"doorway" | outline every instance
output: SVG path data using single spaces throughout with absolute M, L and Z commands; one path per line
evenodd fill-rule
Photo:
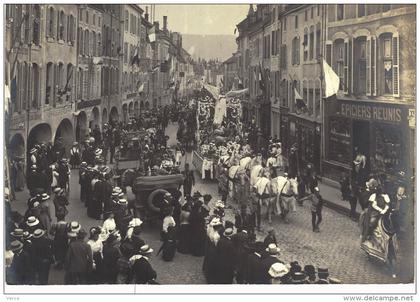
M 369 165 L 370 153 L 370 123 L 366 121 L 353 121 L 353 160 L 356 156 L 356 150 L 360 150 L 362 154 L 366 156 L 367 161 L 366 170 L 369 171 L 370 169 Z

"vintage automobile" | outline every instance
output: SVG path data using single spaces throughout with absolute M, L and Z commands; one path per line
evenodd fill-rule
M 145 131 L 142 131 L 128 132 L 123 135 L 120 152 L 120 156 L 119 160 L 122 161 L 126 161 L 137 160 L 139 157 L 140 148 L 142 139 L 143 140 L 147 140 L 148 136 L 148 132 L 144 130 Z
M 174 195 L 183 182 L 183 174 L 173 174 L 171 175 L 143 176 L 135 178 L 132 188 L 132 191 L 135 196 L 134 208 L 137 216 L 141 218 L 144 221 L 151 221 L 162 218 L 161 215 L 161 208 L 164 194 L 168 192 Z

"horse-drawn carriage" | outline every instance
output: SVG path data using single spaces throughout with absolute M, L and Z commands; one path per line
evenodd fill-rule
M 147 131 L 143 130 L 142 131 L 138 131 L 128 132 L 123 135 L 120 152 L 120 156 L 119 160 L 121 161 L 125 161 L 136 160 L 138 159 L 141 146 L 141 141 L 147 139 L 148 133 Z
M 132 191 L 135 196 L 135 200 L 134 205 L 137 216 L 141 218 L 144 221 L 152 221 L 161 218 L 162 213 L 161 209 L 163 205 L 163 198 L 164 194 L 169 192 L 174 196 L 178 190 L 183 181 L 183 176 L 180 174 L 174 174 L 172 175 L 168 175 L 146 176 L 136 177 L 132 186 Z

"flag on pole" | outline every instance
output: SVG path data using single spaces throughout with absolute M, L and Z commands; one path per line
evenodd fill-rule
M 143 83 L 139 86 L 138 91 L 138 93 L 142 93 L 144 90 L 144 83 Z
M 339 89 L 340 81 L 339 77 L 338 76 L 331 67 L 324 59 L 323 62 L 323 67 L 325 83 L 325 97 L 327 98 L 331 96 L 336 95 Z

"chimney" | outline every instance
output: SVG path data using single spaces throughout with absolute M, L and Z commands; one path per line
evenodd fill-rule
M 148 8 L 148 6 L 146 6 L 145 19 L 146 21 L 150 21 L 147 19 L 149 19 Z
M 157 21 L 153 22 L 153 23 L 156 30 L 159 30 L 159 23 L 160 22 Z
M 163 16 L 163 31 L 167 31 L 167 16 Z

